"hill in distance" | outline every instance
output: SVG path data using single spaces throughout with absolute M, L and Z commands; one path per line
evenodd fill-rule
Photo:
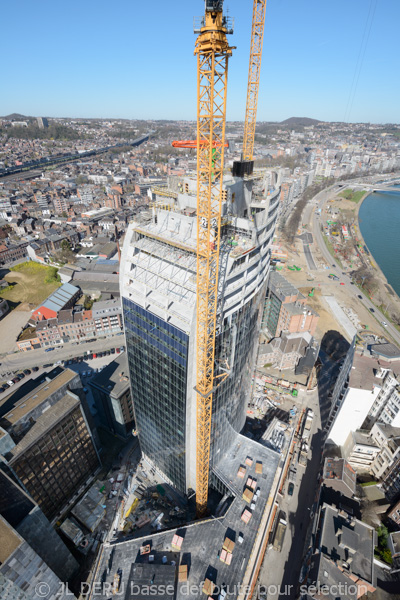
M 21 114 L 15 113 L 2 117 L 1 118 L 5 120 L 25 120 L 31 118 Z
M 282 125 L 293 125 L 306 126 L 317 125 L 315 124 L 321 123 L 321 121 L 305 117 L 291 117 L 281 122 Z

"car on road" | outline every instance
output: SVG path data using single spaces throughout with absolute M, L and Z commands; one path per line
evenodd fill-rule
M 381 324 L 385 327 L 387 327 L 387 323 L 385 321 L 381 321 Z
M 358 298 L 362 300 L 364 298 L 360 295 L 357 295 Z
M 45 352 L 49 352 L 54 350 L 54 348 L 49 348 L 45 349 Z
M 345 283 L 341 282 L 340 281 L 340 285 L 345 285 Z
M 336 268 L 336 264 L 332 264 L 332 266 Z
M 289 483 L 288 490 L 288 495 L 291 496 L 293 495 L 294 489 L 294 485 L 291 481 L 291 483 Z
M 369 308 L 369 310 L 373 313 L 376 311 L 372 308 Z

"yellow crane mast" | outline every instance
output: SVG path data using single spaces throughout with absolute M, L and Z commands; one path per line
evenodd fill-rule
M 213 392 L 214 384 L 214 365 L 220 237 L 222 189 L 223 179 L 228 60 L 233 48 L 229 46 L 226 35 L 232 32 L 223 13 L 223 0 L 205 0 L 205 14 L 194 33 L 199 33 L 195 47 L 197 58 L 197 366 L 196 389 L 197 395 L 196 490 L 196 503 L 198 516 L 203 515 L 207 508 L 209 477 L 210 443 Z
M 253 156 L 254 140 L 256 121 L 260 75 L 263 42 L 266 6 L 267 0 L 254 0 L 252 25 L 251 48 L 250 55 L 248 81 L 245 122 L 244 127 L 243 154 L 243 161 L 253 161 Z

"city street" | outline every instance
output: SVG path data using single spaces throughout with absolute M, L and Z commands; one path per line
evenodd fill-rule
M 266 597 L 270 600 L 278 600 L 279 594 L 283 598 L 296 598 L 303 560 L 311 541 L 311 529 L 316 506 L 319 473 L 321 468 L 322 450 L 325 437 L 325 433 L 322 428 L 326 421 L 330 405 L 328 397 L 334 379 L 331 374 L 338 367 L 321 353 L 321 358 L 324 363 L 324 368 L 321 372 L 317 390 L 307 393 L 302 405 L 313 409 L 314 415 L 311 433 L 311 439 L 310 450 L 306 467 L 300 465 L 297 461 L 297 452 L 293 463 L 297 468 L 297 477 L 292 497 L 288 495 L 288 480 L 285 484 L 279 508 L 286 513 L 288 523 L 281 553 L 269 546 L 260 572 L 259 580 L 260 590 L 266 589 Z
M 125 346 L 125 338 L 123 334 L 119 334 L 105 338 L 97 339 L 95 342 L 89 341 L 75 345 L 68 343 L 62 345 L 47 353 L 45 349 L 32 350 L 27 352 L 19 352 L 0 359 L 0 374 L 2 374 L 4 380 L 4 374 L 8 372 L 12 372 L 36 366 L 40 367 L 46 364 L 51 364 L 78 356 L 84 356 L 88 351 L 97 352 L 108 350 L 112 348 Z

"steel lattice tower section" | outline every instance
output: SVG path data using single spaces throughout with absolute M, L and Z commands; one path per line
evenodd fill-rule
M 243 152 L 243 161 L 253 161 L 253 156 L 254 140 L 256 121 L 260 75 L 262 54 L 264 30 L 266 5 L 267 0 L 254 0 L 250 57 L 246 106 L 246 112 L 244 129 Z
M 210 440 L 214 379 L 214 364 L 220 242 L 222 187 L 223 179 L 228 59 L 232 52 L 225 35 L 233 31 L 227 29 L 227 22 L 222 11 L 223 0 L 206 0 L 206 11 L 200 27 L 195 49 L 197 56 L 197 310 L 197 365 L 196 390 L 198 395 L 197 406 L 196 477 L 196 502 L 198 515 L 203 515 L 207 508 L 209 480 Z

